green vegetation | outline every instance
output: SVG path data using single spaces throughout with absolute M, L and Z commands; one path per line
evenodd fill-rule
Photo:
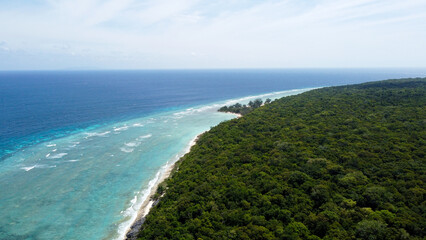
M 239 103 L 233 104 L 235 105 L 221 107 L 218 111 L 223 112 L 227 112 L 234 113 L 238 114 L 245 115 L 257 108 L 261 107 L 262 105 L 263 104 L 268 104 L 272 101 L 269 98 L 265 100 L 265 103 L 260 99 L 256 99 L 253 101 L 251 101 L 247 104 L 249 105 L 243 105 Z
M 282 98 L 252 111 L 244 117 L 222 123 L 203 135 L 189 153 L 179 161 L 172 176 L 159 191 L 167 190 L 157 206 L 152 209 L 139 235 L 140 239 L 375 239 L 425 239 L 425 210 L 426 96 L 426 79 L 393 80 L 313 90 L 299 95 Z

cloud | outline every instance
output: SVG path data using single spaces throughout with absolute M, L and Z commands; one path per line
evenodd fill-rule
M 219 0 L 211 2 L 196 0 L 147 0 L 143 1 L 129 0 L 46 0 L 31 8 L 23 2 L 6 5 L 0 2 L 0 38 L 8 42 L 7 47 L 13 52 L 26 52 L 39 55 L 44 59 L 73 56 L 69 61 L 65 61 L 61 66 L 55 65 L 55 61 L 46 61 L 45 68 L 64 68 L 73 61 L 87 63 L 103 68 L 158 68 L 273 67 L 345 67 L 418 66 L 426 62 L 426 32 L 426 3 L 422 0 L 320 0 L 316 1 L 278 0 L 253 1 L 245 0 Z M 40 67 L 40 62 L 33 65 L 26 60 L 25 66 L 16 61 L 16 68 L 27 68 Z
M 6 41 L 0 41 L 0 50 L 6 51 L 6 52 L 10 50 L 7 46 L 7 45 Z

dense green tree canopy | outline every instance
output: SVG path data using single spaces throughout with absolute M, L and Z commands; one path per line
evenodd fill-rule
M 426 91 L 426 79 L 406 79 L 375 82 L 355 85 L 317 89 L 299 95 L 282 98 L 252 111 L 243 117 L 222 123 L 203 135 L 189 153 L 178 162 L 172 177 L 167 180 L 160 190 L 166 192 L 157 206 L 152 209 L 139 235 L 139 239 L 425 239 L 425 215 Z
M 221 107 L 218 111 L 223 112 L 228 112 L 235 113 L 243 115 L 245 115 L 263 105 L 263 101 L 259 98 L 252 101 L 250 101 L 247 105 L 243 105 L 239 103 L 233 104 L 235 105 Z M 265 100 L 265 104 L 267 104 L 271 102 L 271 98 L 270 100 L 269 98 Z

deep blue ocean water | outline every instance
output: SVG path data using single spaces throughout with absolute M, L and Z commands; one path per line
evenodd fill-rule
M 425 70 L 417 69 L 293 69 L 291 70 L 184 70 L 120 71 L 38 71 L 16 72 L 0 72 L 0 158 L 6 154 L 26 146 L 52 138 L 61 137 L 83 128 L 138 116 L 145 116 L 159 111 L 163 111 L 238 97 L 281 90 L 349 84 L 392 78 L 424 76 Z
M 155 180 L 164 165 L 177 159 L 195 136 L 224 120 L 230 119 L 235 116 L 216 112 L 216 108 L 234 99 L 274 92 L 279 92 L 268 96 L 273 98 L 301 92 L 288 90 L 357 83 L 394 78 L 426 76 L 425 69 L 294 69 L 290 70 L 192 70 L 112 71 L 50 71 L 0 72 L 0 217 L 0 239 L 103 239 L 120 238 Z

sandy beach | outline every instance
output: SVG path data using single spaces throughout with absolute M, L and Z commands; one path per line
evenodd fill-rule
M 153 198 L 160 184 L 164 182 L 171 174 L 175 166 L 176 162 L 180 160 L 184 155 L 190 152 L 192 146 L 194 146 L 201 135 L 205 133 L 205 131 L 191 140 L 188 144 L 184 150 L 182 154 L 181 154 L 176 158 L 167 163 L 159 172 L 157 177 L 156 175 L 155 183 L 151 185 L 150 189 L 147 189 L 148 193 L 139 208 L 137 215 L 131 220 L 132 224 L 126 228 L 125 235 L 120 237 L 119 239 L 127 240 L 131 240 L 136 239 L 139 232 L 144 222 L 147 215 L 152 207 L 156 205 L 159 200 L 154 200 Z M 228 112 L 226 113 L 234 115 L 238 118 L 242 118 L 242 115 L 237 113 Z
M 148 191 L 149 192 L 148 196 L 144 200 L 141 205 L 137 215 L 133 220 L 131 225 L 126 230 L 126 234 L 119 239 L 130 240 L 136 239 L 139 232 L 145 219 L 151 208 L 155 205 L 158 200 L 154 200 L 152 198 L 155 194 L 160 184 L 164 182 L 171 174 L 175 166 L 176 162 L 180 160 L 184 155 L 190 152 L 192 146 L 194 146 L 199 138 L 204 132 L 203 132 L 191 140 L 181 155 L 180 155 L 175 159 L 172 160 L 168 163 L 160 170 L 159 175 L 155 182 Z

